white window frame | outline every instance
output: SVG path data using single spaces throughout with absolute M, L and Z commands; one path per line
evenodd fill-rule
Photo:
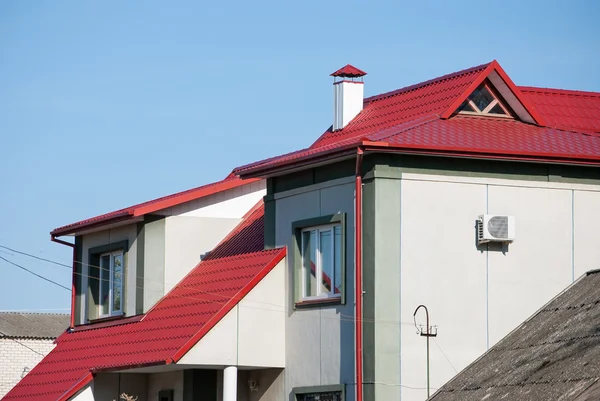
M 472 95 L 470 94 L 466 100 L 470 106 L 474 111 L 459 111 L 459 114 L 473 115 L 482 116 L 489 116 L 493 117 L 514 119 L 514 118 L 506 106 L 500 101 L 498 96 L 496 93 L 488 83 L 483 83 L 483 87 L 490 93 L 493 99 L 484 110 L 480 110 L 475 103 L 468 98 Z M 498 104 L 506 114 L 502 114 L 490 113 L 490 110 L 494 108 Z
M 124 267 L 125 262 L 124 259 L 125 256 L 123 250 L 117 250 L 119 251 L 106 252 L 99 255 L 99 294 L 98 315 L 100 318 L 105 317 L 123 315 L 123 306 L 124 302 L 123 295 Z M 114 305 L 113 301 L 114 275 L 114 257 L 119 255 L 121 256 L 122 264 L 121 268 L 123 277 L 121 279 L 120 287 L 121 299 L 120 310 L 113 310 Z M 102 314 L 102 301 L 104 296 L 102 282 L 102 269 L 105 269 L 102 265 L 102 258 L 109 255 L 109 279 L 108 300 L 109 310 L 108 314 Z
M 342 237 L 340 241 L 344 241 L 343 234 L 343 229 L 341 223 L 334 223 L 330 224 L 303 228 L 301 231 L 301 250 L 300 254 L 301 258 L 301 301 L 321 299 L 341 298 L 342 290 L 336 294 L 335 291 L 335 228 L 339 226 Z M 311 273 L 306 271 L 306 267 L 304 261 L 305 256 L 304 253 L 305 246 L 304 239 L 304 233 L 313 231 L 316 231 L 317 245 L 316 249 L 317 253 L 315 269 L 315 276 L 317 280 L 317 288 L 319 292 L 322 286 L 322 259 L 320 250 L 321 246 L 321 232 L 331 231 L 331 262 L 333 277 L 330 278 L 331 282 L 331 291 L 328 293 L 319 294 L 311 296 L 307 296 L 307 275 Z M 341 245 L 340 254 L 344 247 Z M 343 278 L 339 277 L 340 281 Z

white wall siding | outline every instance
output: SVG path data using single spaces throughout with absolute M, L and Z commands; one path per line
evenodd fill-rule
M 96 401 L 96 398 L 94 397 L 93 388 L 93 384 L 89 384 L 81 390 L 77 392 L 74 396 L 70 398 L 70 401 Z
M 242 218 L 248 211 L 253 206 L 266 194 L 266 180 L 261 180 L 245 185 L 241 186 L 196 200 L 159 211 L 157 214 L 168 216 L 203 217 L 222 218 Z
M 439 335 L 430 342 L 432 391 L 439 387 L 490 347 L 502 338 L 587 270 L 600 267 L 600 248 L 594 240 L 600 218 L 596 213 L 600 208 L 600 186 L 501 179 L 441 176 L 403 173 L 401 183 L 401 223 L 402 229 L 401 278 L 402 288 L 401 347 L 402 363 L 402 401 L 423 400 L 426 395 L 426 340 L 415 333 L 412 318 L 413 311 L 421 302 L 429 307 L 431 324 L 439 326 Z M 510 245 L 493 244 L 476 246 L 475 221 L 478 215 L 486 213 L 516 216 L 516 240 Z M 424 324 L 424 315 L 418 315 L 418 323 Z
M 200 262 L 202 254 L 212 250 L 225 236 L 238 225 L 242 218 L 193 217 L 183 215 L 167 217 L 165 224 L 165 242 L 164 295 L 169 291 L 188 273 Z M 247 204 L 246 212 L 254 205 Z
M 18 339 L 0 338 L 0 399 L 17 384 L 25 374 L 32 370 L 42 359 L 46 355 L 55 347 L 52 339 Z
M 401 379 L 403 400 L 426 399 L 426 339 L 417 334 L 413 321 L 413 313 L 420 304 L 426 305 L 430 312 L 431 324 L 439 325 L 439 336 L 430 342 L 432 387 L 439 387 L 456 373 L 433 341 L 437 342 L 457 368 L 463 367 L 486 350 L 486 279 L 485 256 L 475 245 L 475 218 L 485 212 L 486 196 L 485 186 L 468 184 L 402 180 L 401 189 L 401 309 Z M 417 322 L 425 327 L 425 314 L 421 310 Z
M 177 364 L 184 365 L 209 365 L 226 366 L 230 365 L 254 367 L 285 367 L 285 321 L 284 298 L 285 288 L 284 277 L 286 264 L 284 259 L 262 280 L 196 344 L 181 359 Z
M 503 251 L 491 250 L 486 253 L 489 259 L 489 325 L 490 345 L 494 344 L 502 338 L 545 303 L 572 282 L 572 224 L 571 220 L 572 210 L 571 201 L 572 195 L 570 190 L 527 188 L 489 185 L 488 202 L 490 213 L 495 214 L 511 215 L 516 217 L 516 240 Z
M 600 245 L 598 233 L 600 229 L 600 191 L 594 192 L 591 191 L 573 190 L 574 210 L 574 235 L 573 239 L 574 257 L 574 277 L 577 278 L 589 270 L 600 269 Z

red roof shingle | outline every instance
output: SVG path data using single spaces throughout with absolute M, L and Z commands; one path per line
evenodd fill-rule
M 296 167 L 332 157 L 346 156 L 356 151 L 356 147 L 370 145 L 373 150 L 377 147 L 409 149 L 414 152 L 429 153 L 440 151 L 453 151 L 458 155 L 487 158 L 500 158 L 547 161 L 600 164 L 600 137 L 592 133 L 600 131 L 600 93 L 553 90 L 515 86 L 497 62 L 488 63 L 404 88 L 365 99 L 363 110 L 344 128 L 336 131 L 328 130 L 308 148 L 238 167 L 233 171 L 243 176 L 261 176 L 273 171 Z M 462 101 L 482 82 L 492 73 L 496 73 L 537 124 L 529 124 L 516 119 L 456 115 L 456 110 Z
M 209 256 L 197 266 L 144 316 L 129 318 L 107 327 L 90 325 L 78 327 L 74 332 L 62 334 L 57 340 L 57 346 L 14 388 L 5 396 L 4 400 L 65 400 L 93 379 L 89 372 L 120 368 L 176 362 L 254 287 L 285 255 L 285 249 L 264 250 L 263 231 L 263 203 L 255 207 L 231 235 L 221 242 Z
M 528 87 L 520 87 L 521 91 L 544 117 L 548 126 L 559 128 L 586 131 L 600 133 L 600 93 L 555 89 Z

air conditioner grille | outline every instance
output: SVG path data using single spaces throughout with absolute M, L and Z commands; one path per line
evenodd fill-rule
M 489 234 L 496 238 L 508 238 L 508 216 L 494 216 L 489 220 L 488 225 L 488 230 Z

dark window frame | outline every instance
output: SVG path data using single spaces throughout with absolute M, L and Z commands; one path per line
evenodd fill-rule
M 128 267 L 127 256 L 129 248 L 129 241 L 123 240 L 108 244 L 89 248 L 88 251 L 88 272 L 87 295 L 86 300 L 87 322 L 94 322 L 107 320 L 118 319 L 126 316 L 127 275 Z M 121 313 L 110 316 L 100 316 L 99 311 L 99 285 L 100 273 L 99 269 L 100 263 L 100 255 L 111 252 L 116 252 L 121 250 L 123 254 L 122 306 Z
M 345 400 L 345 384 L 339 384 L 337 385 L 325 385 L 302 387 L 297 387 L 292 389 L 293 399 L 295 401 L 300 401 L 298 396 L 301 395 L 320 393 L 335 392 L 341 392 L 341 399 Z
M 346 243 L 347 239 L 346 230 L 346 212 L 329 215 L 296 221 L 292 223 L 293 270 L 294 270 L 293 278 L 294 304 L 296 308 L 314 307 L 335 304 L 340 304 L 344 305 L 346 302 Z M 323 226 L 332 224 L 340 224 L 342 238 L 341 247 L 341 292 L 340 297 L 322 298 L 303 300 L 301 284 L 302 276 L 302 258 L 301 254 L 302 232 L 306 228 Z

